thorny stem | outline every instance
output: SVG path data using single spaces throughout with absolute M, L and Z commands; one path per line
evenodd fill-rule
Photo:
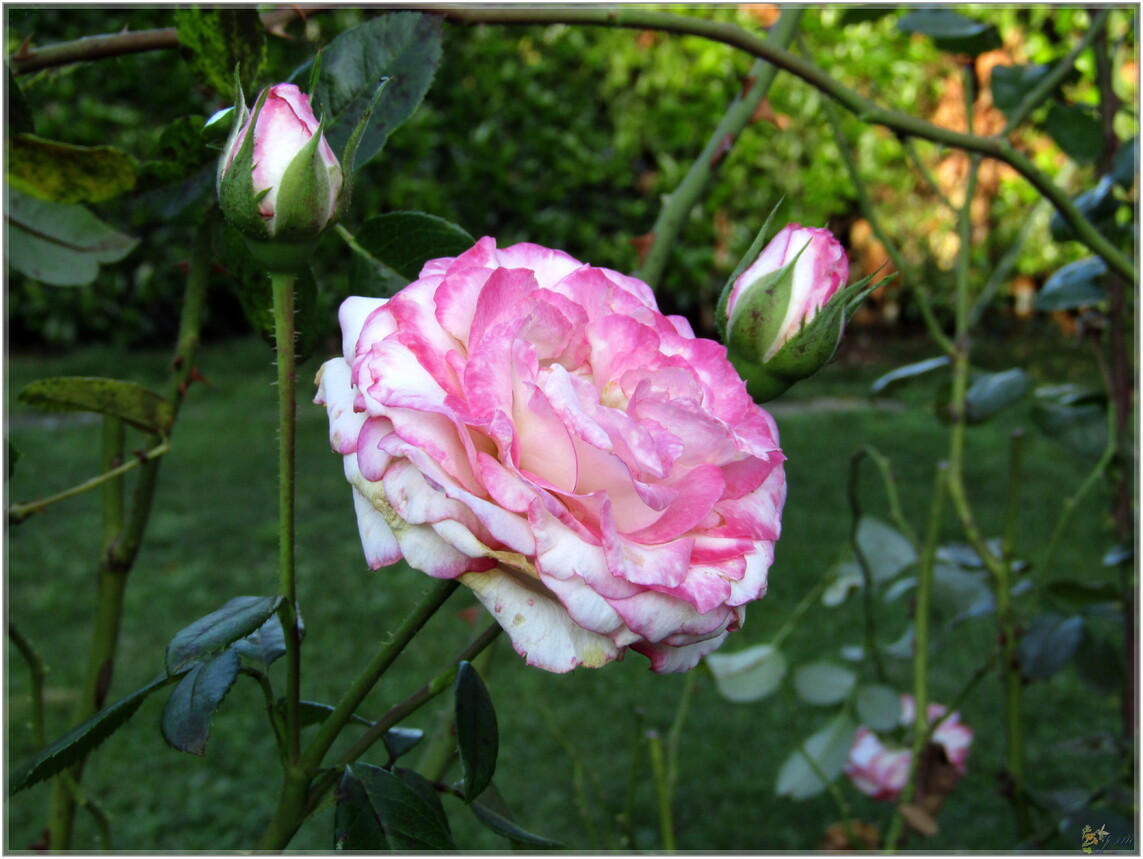
M 970 331 L 972 309 L 969 278 L 969 267 L 971 252 L 971 204 L 975 194 L 980 158 L 973 156 L 958 220 L 959 246 L 956 264 L 956 350 L 952 356 L 952 388 L 949 403 L 951 426 L 947 484 L 950 496 L 965 535 L 991 575 L 996 598 L 998 631 L 1003 649 L 1001 669 L 1004 691 L 1005 722 L 1007 729 L 1007 769 L 1011 784 L 1011 795 L 1019 836 L 1024 837 L 1031 829 L 1025 789 L 1021 714 L 1022 680 L 1017 659 L 1017 631 L 1015 618 L 1010 608 L 1010 568 L 1005 559 L 994 553 L 979 529 L 966 490 L 964 476 L 967 423 L 967 395 L 969 383 L 971 342 Z M 971 75 L 966 72 L 966 114 L 971 120 L 974 97 Z
M 342 756 L 340 760 L 342 764 L 350 763 L 359 757 L 391 728 L 437 695 L 451 687 L 456 677 L 457 665 L 462 661 L 470 661 L 486 649 L 500 634 L 502 630 L 498 623 L 493 622 L 454 659 L 450 667 L 439 673 L 419 690 L 403 702 L 393 707 L 380 719 L 371 726 Z
M 302 752 L 296 765 L 286 768 L 276 810 L 258 846 L 258 850 L 284 850 L 303 821 L 313 775 L 321 765 L 325 755 L 371 690 L 408 644 L 460 584 L 455 580 L 440 580 L 406 616 L 399 627 L 382 646 L 372 660 L 354 681 L 349 690 L 322 724 L 316 736 Z M 423 695 L 419 692 L 412 697 L 419 699 L 414 709 L 444 689 L 432 685 L 441 679 L 437 677 L 429 685 L 434 687 Z M 387 721 L 394 714 L 392 710 L 381 722 L 387 722 L 374 739 L 378 738 L 400 718 L 408 714 L 402 711 L 393 721 Z M 332 786 L 333 782 L 324 777 L 319 784 L 321 792 Z
M 1019 173 L 1043 196 L 1049 200 L 1075 232 L 1079 241 L 1108 262 L 1109 266 L 1133 283 L 1136 277 L 1136 268 L 1130 257 L 1119 249 L 1086 218 L 1068 195 L 1007 139 L 997 136 L 986 137 L 947 129 L 901 111 L 885 108 L 835 80 L 823 69 L 736 25 L 632 7 L 613 8 L 552 5 L 548 7 L 455 7 L 441 10 L 447 19 L 464 24 L 533 24 L 558 23 L 646 29 L 701 37 L 740 49 L 794 75 L 835 100 L 864 122 L 883 126 L 900 134 L 929 140 L 1006 163 Z
M 740 49 L 798 77 L 841 104 L 865 123 L 880 125 L 904 136 L 925 139 L 999 160 L 1012 167 L 1049 200 L 1075 232 L 1079 241 L 1106 261 L 1129 282 L 1136 282 L 1136 269 L 1129 255 L 1123 253 L 1085 217 L 1066 192 L 1003 136 L 981 136 L 953 131 L 906 113 L 885 108 L 835 80 L 823 69 L 736 25 L 632 7 L 616 8 L 567 6 L 447 7 L 424 5 L 424 11 L 438 12 L 448 19 L 463 24 L 535 24 L 558 23 L 646 29 L 701 37 Z M 16 75 L 41 68 L 147 50 L 177 47 L 177 31 L 169 29 L 93 37 L 33 50 L 24 46 L 8 59 Z M 296 14 L 315 13 L 323 7 L 299 7 L 270 14 L 292 17 Z
M 119 56 L 156 50 L 178 48 L 178 31 L 174 27 L 91 36 L 39 48 L 24 44 L 7 58 L 15 76 L 43 69 Z M 267 32 L 278 33 L 293 20 L 326 11 L 327 6 L 290 6 L 262 14 L 262 22 Z
M 657 731 L 649 730 L 646 735 L 650 756 L 650 761 L 658 802 L 660 834 L 665 852 L 671 853 L 676 851 L 676 845 L 669 782 L 662 741 Z
M 669 257 L 689 214 L 709 185 L 716 171 L 751 120 L 758 106 L 767 94 L 777 73 L 777 68 L 758 58 L 751 67 L 742 90 L 727 110 L 678 187 L 667 197 L 652 229 L 652 244 L 635 275 L 655 288 L 660 282 Z M 785 7 L 767 39 L 772 44 L 784 48 L 789 46 L 800 23 L 803 10 L 795 7 Z
M 44 713 L 44 688 L 48 667 L 30 641 L 13 621 L 8 621 L 8 636 L 28 665 L 31 676 L 30 692 L 32 715 L 31 719 L 33 740 L 38 749 L 46 745 L 46 737 Z
M 866 658 L 870 661 L 874 675 L 878 682 L 884 682 L 885 675 L 876 643 L 876 624 L 873 579 L 871 568 L 858 539 L 861 517 L 861 509 L 858 488 L 858 479 L 863 452 L 859 451 L 851 458 L 847 493 L 851 512 L 850 541 L 853 551 L 862 575 L 863 585 L 864 649 Z
M 294 795 L 288 786 L 280 800 L 278 810 L 262 840 L 260 849 L 277 850 L 284 849 L 305 818 L 317 808 L 324 796 L 336 783 L 342 767 L 358 759 L 391 728 L 452 686 L 460 662 L 473 660 L 499 636 L 502 628 L 494 622 L 481 635 L 462 650 L 450 664 L 410 697 L 391 708 L 382 718 L 371 724 L 370 728 L 340 756 L 335 767 L 324 770 L 307 792 Z M 306 772 L 310 775 L 317 769 L 316 765 Z M 396 642 L 391 640 L 385 649 L 392 647 Z
M 1112 273 L 1107 282 L 1109 335 L 1108 388 L 1114 456 L 1111 472 L 1112 515 L 1117 541 L 1122 545 L 1132 545 L 1134 541 L 1137 489 L 1132 480 L 1137 474 L 1137 450 L 1130 442 L 1135 436 L 1131 421 L 1136 412 L 1134 407 L 1135 373 L 1132 365 L 1129 327 L 1134 317 L 1130 304 L 1130 286 L 1120 275 Z M 1122 730 L 1127 742 L 1136 738 L 1137 655 L 1136 651 L 1138 590 L 1131 564 L 1121 563 L 1119 567 L 1125 660 L 1121 704 Z M 1100 172 L 1106 174 L 1111 171 L 1119 142 L 1114 127 L 1115 117 L 1121 106 L 1113 85 L 1106 27 L 1093 27 L 1097 90 L 1100 94 L 1099 108 L 1104 130 L 1104 146 L 1099 162 Z
M 277 362 L 279 454 L 278 460 L 279 482 L 279 592 L 283 598 L 279 612 L 285 638 L 286 658 L 285 765 L 289 771 L 298 767 L 300 755 L 300 689 L 301 635 L 297 617 L 295 545 L 296 409 L 296 374 L 294 300 L 295 275 L 291 273 L 275 272 L 271 274 Z
M 118 478 L 136 468 L 169 452 L 169 444 L 165 441 L 152 449 L 134 455 L 125 462 L 95 477 L 48 497 L 29 502 L 13 504 L 9 507 L 8 515 L 10 524 L 19 524 L 32 516 L 45 511 L 50 506 L 96 488 L 111 480 Z
M 1001 134 L 1007 136 L 1026 120 L 1033 111 L 1046 101 L 1071 71 L 1080 54 L 1089 47 L 1102 34 L 1105 38 L 1105 26 L 1112 9 L 1109 7 L 1095 12 L 1089 26 L 1077 44 L 1067 56 L 1055 63 L 1033 89 L 1028 92 L 1014 110 L 1008 114 L 1006 124 Z
M 73 722 L 76 726 L 100 710 L 110 688 L 128 577 L 136 558 L 150 515 L 162 457 L 157 456 L 143 461 L 129 513 L 124 510 L 121 473 L 104 482 L 104 545 L 97 576 L 98 596 L 89 655 L 89 667 Z M 167 401 L 172 405 L 172 423 L 184 398 L 192 373 L 210 271 L 213 223 L 208 217 L 196 230 L 174 361 L 168 383 Z M 86 758 L 80 760 L 62 777 L 53 782 L 48 814 L 49 848 L 54 852 L 69 850 L 72 842 L 77 791 Z M 104 443 L 104 469 L 110 473 L 122 465 L 122 424 L 106 420 Z M 150 433 L 146 444 L 153 450 L 167 442 L 159 433 Z
M 932 601 L 932 589 L 947 478 L 947 466 L 942 463 L 938 469 L 933 495 L 926 538 L 918 566 L 914 616 L 913 684 L 914 714 L 912 755 L 908 778 L 901 794 L 900 806 L 910 804 L 916 795 L 920 761 L 929 736 L 928 713 L 929 685 L 928 671 L 929 659 L 929 637 Z M 899 813 L 894 815 L 885 841 L 887 853 L 895 850 L 902 831 L 903 817 Z
M 952 344 L 940 326 L 932 310 L 931 302 L 914 269 L 886 232 L 876 212 L 866 184 L 862 178 L 848 140 L 845 136 L 837 109 L 830 99 L 822 102 L 845 166 L 858 199 L 858 204 L 863 216 L 868 220 L 877 239 L 881 242 L 894 266 L 903 278 L 904 284 L 915 297 L 931 337 L 947 353 L 952 352 Z M 904 142 L 908 151 L 912 151 L 911 140 L 907 138 Z M 933 189 L 944 199 L 934 184 Z

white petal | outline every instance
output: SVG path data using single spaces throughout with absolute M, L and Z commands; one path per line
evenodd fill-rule
M 565 609 L 546 588 L 533 580 L 518 578 L 501 567 L 484 573 L 467 573 L 460 580 L 472 589 L 476 596 L 493 615 L 510 637 L 516 651 L 526 659 L 526 663 L 557 673 L 568 672 L 580 665 L 598 667 L 620 657 L 622 651 L 607 637 L 587 630 L 572 621 Z
M 381 299 L 355 296 L 351 296 L 344 301 L 339 310 L 339 320 L 341 329 L 343 333 L 343 353 L 348 361 L 352 361 L 356 353 L 357 343 L 367 318 L 376 310 L 386 303 L 388 299 Z

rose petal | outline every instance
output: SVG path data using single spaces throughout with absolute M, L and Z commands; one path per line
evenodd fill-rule
M 466 574 L 461 578 L 509 635 L 514 648 L 529 664 L 557 673 L 568 672 L 580 665 L 597 667 L 620 657 L 621 651 L 609 638 L 584 628 L 573 621 L 561 602 L 540 585 L 507 572 L 501 568 L 491 572 Z

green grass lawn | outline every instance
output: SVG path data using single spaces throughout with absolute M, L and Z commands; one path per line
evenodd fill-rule
M 129 589 L 111 700 L 138 688 L 162 671 L 164 646 L 177 630 L 235 596 L 276 592 L 276 423 L 273 355 L 260 341 L 240 340 L 207 346 L 197 362 L 210 383 L 192 387 L 163 467 L 152 522 Z M 688 681 L 684 676 L 655 676 L 637 654 L 601 669 L 554 675 L 526 668 L 502 637 L 485 672 L 500 724 L 501 749 L 496 782 L 522 826 L 581 850 L 615 848 L 635 761 L 635 847 L 660 848 L 655 793 L 645 747 L 635 756 L 637 730 L 668 731 Z M 840 555 L 850 527 L 845 488 L 850 456 L 862 444 L 874 445 L 891 459 L 905 511 L 919 532 L 925 525 L 936 463 L 947 455 L 947 432 L 927 410 L 921 385 L 875 407 L 864 396 L 869 383 L 883 371 L 934 352 L 885 341 L 871 344 L 874 361 L 838 363 L 797 388 L 775 408 L 788 461 L 789 494 L 769 592 L 724 647 L 728 651 L 767 642 Z M 83 786 L 111 814 L 115 849 L 192 851 L 252 848 L 268 818 L 279 782 L 274 746 L 256 686 L 241 677 L 217 715 L 205 759 L 169 750 L 157 729 L 164 696 L 156 695 L 90 759 Z M 828 794 L 800 803 L 774 796 L 775 775 L 787 753 L 831 714 L 783 693 L 756 704 L 729 704 L 720 698 L 709 675 L 700 673 L 682 738 L 674 809 L 680 850 L 813 850 L 840 811 Z M 303 696 L 334 703 L 429 580 L 402 565 L 372 573 L 363 561 L 341 460 L 328 449 L 325 410 L 309 404 L 317 359 L 301 368 L 298 455 L 299 598 L 307 633 L 303 657 Z M 48 661 L 47 728 L 50 738 L 64 733 L 83 673 L 100 537 L 98 497 L 90 492 L 8 531 L 7 610 Z M 99 422 L 86 416 L 39 413 L 14 402 L 23 384 L 46 375 L 108 375 L 161 388 L 167 354 L 87 349 L 59 358 L 10 357 L 7 366 L 7 437 L 22 454 L 7 488 L 9 501 L 23 501 L 65 488 L 97 471 Z M 1065 740 L 1118 729 L 1117 701 L 1090 693 L 1072 666 L 1046 682 L 1025 687 L 1028 773 L 1036 791 L 1091 788 L 1119 766 L 1114 756 L 1070 752 Z M 940 815 L 941 832 L 916 849 L 1005 851 L 1016 846 L 1012 817 L 998 781 L 1005 745 L 999 677 L 990 673 L 964 702 L 961 713 L 977 734 L 967 774 Z M 1039 558 L 1064 498 L 1073 493 L 1089 468 L 1029 429 L 1017 548 L 1024 558 Z M 430 623 L 361 709 L 375 716 L 408 695 L 459 650 L 473 631 L 460 612 L 476 602 L 462 589 Z M 970 432 L 967 482 L 987 534 L 998 535 L 1005 505 L 1008 435 L 1028 422 L 1024 406 Z M 1038 585 L 1054 577 L 1109 580 L 1099 560 L 1112 539 L 1105 527 L 1106 496 L 1101 486 L 1073 519 L 1051 568 L 1028 572 Z M 933 654 L 932 689 L 937 701 L 956 694 L 995 645 L 993 618 L 969 620 L 941 637 Z M 838 608 L 811 607 L 786 642 L 791 663 L 840 658 L 841 647 L 860 643 L 859 599 Z M 8 767 L 32 752 L 27 668 L 9 646 L 6 695 Z M 8 801 L 8 850 L 22 850 L 40 837 L 49 790 L 41 783 Z M 1035 353 L 1033 372 L 1048 381 L 1090 360 L 1061 341 L 1047 341 Z M 508 844 L 476 824 L 458 802 L 444 798 L 459 846 L 502 851 Z M 332 810 L 326 807 L 307 823 L 291 846 L 309 850 L 331 849 Z M 855 816 L 885 828 L 890 808 L 858 794 L 839 781 Z M 868 470 L 866 512 L 885 518 L 884 499 Z M 904 628 L 905 600 L 881 609 L 886 630 Z M 96 830 L 81 809 L 75 847 L 93 849 Z M 446 698 L 405 723 L 431 731 Z M 907 690 L 910 662 L 889 663 L 890 680 Z M 984 353 L 999 360 L 1018 348 L 992 343 Z M 1077 847 L 1078 830 L 1050 846 Z M 950 512 L 943 536 L 960 539 Z

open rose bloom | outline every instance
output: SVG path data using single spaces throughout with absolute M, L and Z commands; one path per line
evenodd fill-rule
M 630 647 L 647 656 L 656 672 L 688 670 L 743 622 L 745 604 L 764 595 L 786 489 L 775 423 L 750 397 L 719 343 L 696 338 L 685 319 L 661 315 L 647 284 L 616 272 L 583 264 L 564 253 L 525 243 L 502 249 L 486 237 L 459 257 L 429 261 L 416 281 L 389 300 L 351 297 L 340 308 L 345 357 L 326 362 L 319 373 L 317 402 L 327 405 L 333 446 L 344 458 L 367 562 L 375 569 L 401 559 L 436 578 L 459 578 L 497 619 L 527 663 L 557 672 L 608 663 Z
M 897 798 L 906 784 L 912 759 L 911 749 L 889 747 L 866 726 L 860 726 L 858 730 L 844 770 L 857 789 L 877 800 L 891 801 Z M 968 754 L 973 738 L 973 731 L 961 721 L 959 712 L 954 712 L 938 724 L 929 741 L 942 747 L 948 761 L 961 776 L 965 774 Z M 915 716 L 915 704 L 912 696 L 903 695 L 901 699 L 902 710 L 900 724 L 911 729 Z M 938 704 L 930 704 L 926 712 L 930 723 L 935 723 L 945 715 L 948 709 Z

